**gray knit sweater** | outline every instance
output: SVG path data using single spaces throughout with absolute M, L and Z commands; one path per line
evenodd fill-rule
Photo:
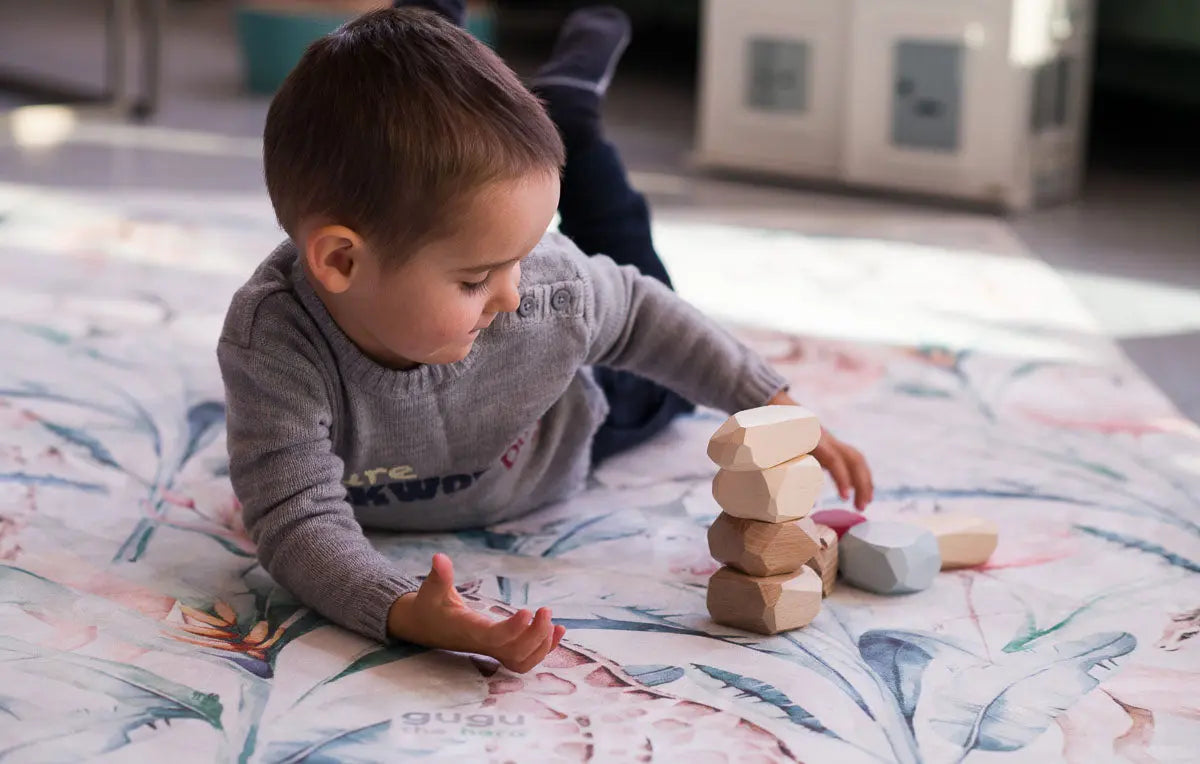
M 549 233 L 522 265 L 520 310 L 498 316 L 462 362 L 399 371 L 382 367 L 366 357 L 338 327 L 306 279 L 295 247 L 286 243 L 271 254 L 233 298 L 217 350 L 227 396 L 230 473 L 261 562 L 274 579 L 310 607 L 343 626 L 380 641 L 387 640 L 387 614 L 394 600 L 417 585 L 367 542 L 361 527 L 431 532 L 485 526 L 570 496 L 583 486 L 589 467 L 591 441 L 608 408 L 588 366 L 603 365 L 631 370 L 670 387 L 691 400 L 731 412 L 764 404 L 786 384 L 765 362 L 661 284 L 607 258 L 585 256 L 564 236 Z

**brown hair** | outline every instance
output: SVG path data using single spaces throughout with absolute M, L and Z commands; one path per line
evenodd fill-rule
M 539 101 L 489 48 L 432 12 L 409 8 L 374 11 L 354 20 L 311 45 L 271 102 L 264 133 L 265 181 L 280 225 L 294 238 L 301 220 L 320 214 L 355 230 L 376 247 L 387 263 L 399 263 L 416 248 L 448 232 L 456 210 L 476 190 L 489 182 L 516 179 L 537 171 L 557 174 L 565 160 L 561 137 Z

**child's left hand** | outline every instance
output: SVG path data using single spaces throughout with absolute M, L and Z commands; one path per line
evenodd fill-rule
M 862 512 L 873 498 L 873 483 L 870 469 L 864 456 L 855 448 L 839 440 L 828 431 L 823 429 L 821 438 L 812 455 L 832 477 L 842 499 L 848 501 L 853 487 L 855 507 Z M 779 392 L 769 403 L 773 405 L 800 405 L 785 392 Z

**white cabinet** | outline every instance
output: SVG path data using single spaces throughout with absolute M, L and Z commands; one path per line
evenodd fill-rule
M 848 13 L 846 0 L 705 0 L 698 151 L 710 164 L 831 179 L 839 175 L 841 138 L 845 115 L 844 93 L 846 72 L 842 62 Z
M 1081 178 L 1091 66 L 1093 0 L 705 0 L 699 156 L 701 164 L 969 199 L 1016 210 L 1068 199 L 1077 192 Z

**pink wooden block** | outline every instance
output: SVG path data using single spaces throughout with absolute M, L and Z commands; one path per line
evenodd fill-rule
M 835 530 L 840 540 L 849 529 L 867 520 L 866 516 L 860 513 L 841 509 L 822 510 L 812 513 L 811 518 L 816 524 L 826 526 Z

